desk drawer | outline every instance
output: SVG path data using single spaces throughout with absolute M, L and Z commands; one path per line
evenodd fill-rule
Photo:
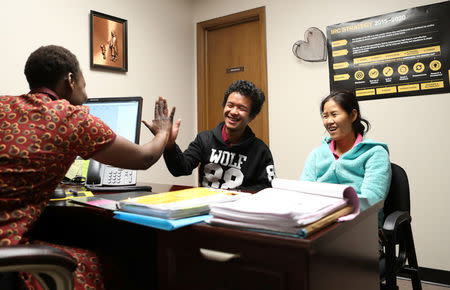
M 199 233 L 195 235 L 180 231 L 160 235 L 158 240 L 159 256 L 158 260 L 159 282 L 160 289 L 219 289 L 224 290 L 265 289 L 269 290 L 286 289 L 307 289 L 307 259 L 303 253 L 284 247 L 269 246 L 231 237 L 218 239 L 213 236 L 203 235 Z

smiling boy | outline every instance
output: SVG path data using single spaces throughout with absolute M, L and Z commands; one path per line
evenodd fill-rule
M 195 139 L 183 153 L 175 142 L 181 121 L 179 119 L 173 126 L 172 131 L 164 151 L 164 159 L 170 172 L 175 176 L 190 175 L 200 162 L 199 173 L 199 186 L 228 189 L 252 190 L 256 191 L 271 186 L 271 182 L 275 175 L 272 155 L 267 145 L 254 134 L 248 125 L 257 115 L 260 111 L 265 99 L 265 94 L 251 82 L 243 80 L 233 82 L 225 93 L 222 105 L 224 121 L 219 124 L 215 129 L 199 133 Z

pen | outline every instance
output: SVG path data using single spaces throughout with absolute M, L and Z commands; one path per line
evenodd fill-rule
M 70 190 L 68 191 L 73 193 L 73 196 L 78 196 L 78 191 L 70 189 Z

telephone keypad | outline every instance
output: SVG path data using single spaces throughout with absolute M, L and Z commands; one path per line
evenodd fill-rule
M 106 185 L 125 185 L 136 184 L 136 172 L 135 170 L 131 170 L 113 167 L 111 166 L 106 166 L 104 174 L 105 180 L 104 178 L 103 184 Z

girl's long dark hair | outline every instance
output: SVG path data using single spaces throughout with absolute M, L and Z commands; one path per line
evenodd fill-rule
M 334 100 L 339 106 L 346 111 L 349 116 L 351 116 L 353 110 L 355 109 L 357 113 L 357 119 L 352 123 L 352 127 L 355 133 L 358 133 L 364 136 L 364 134 L 368 132 L 370 128 L 370 124 L 368 120 L 362 118 L 361 115 L 359 105 L 356 97 L 353 93 L 346 91 L 333 91 L 326 97 L 322 101 L 320 107 L 320 111 L 322 115 L 324 107 L 324 104 L 330 100 Z

